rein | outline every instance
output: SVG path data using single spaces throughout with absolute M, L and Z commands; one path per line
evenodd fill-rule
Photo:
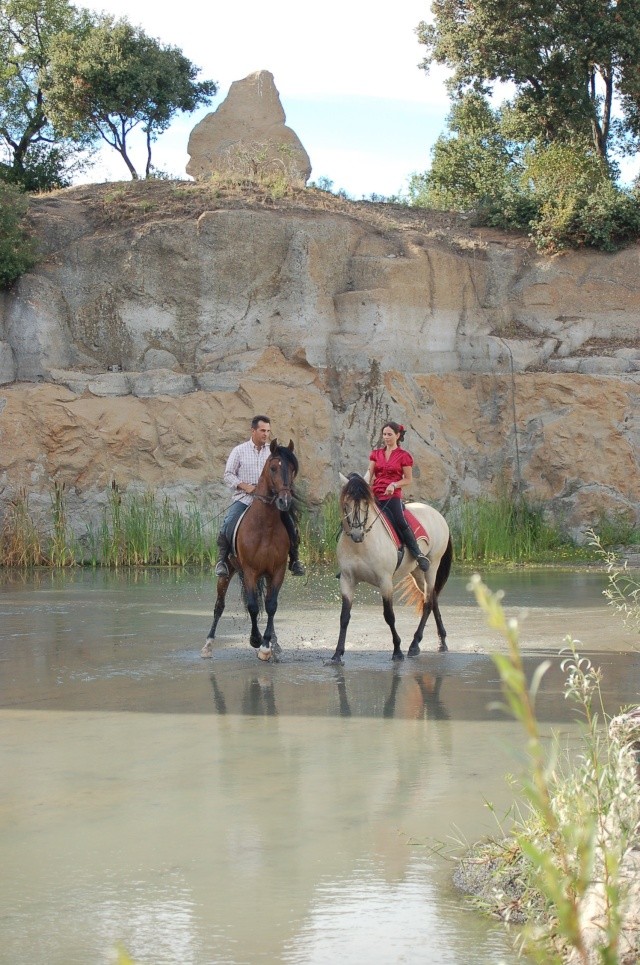
M 355 500 L 351 503 L 353 508 L 351 512 L 344 507 L 342 519 L 343 524 L 342 527 L 344 531 L 350 535 L 350 532 L 354 527 L 362 529 L 363 535 L 367 535 L 376 523 L 378 516 L 374 516 L 372 523 L 368 526 L 367 525 L 370 507 L 369 501 L 366 501 L 366 509 L 364 515 L 364 519 L 361 518 L 361 504 L 363 500 Z M 343 525 L 346 521 L 347 526 Z
M 276 501 L 283 493 L 287 493 L 291 494 L 291 490 L 288 486 L 282 489 L 272 493 L 270 497 L 265 496 L 256 492 L 252 493 L 254 498 L 260 500 L 263 504 L 268 505 L 273 505 Z

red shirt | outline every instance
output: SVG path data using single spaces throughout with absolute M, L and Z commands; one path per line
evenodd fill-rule
M 386 448 L 377 449 L 370 452 L 369 460 L 375 464 L 374 471 L 374 477 L 372 481 L 372 489 L 377 499 L 402 498 L 402 489 L 395 490 L 392 497 L 388 496 L 385 491 L 388 485 L 398 483 L 403 477 L 403 467 L 408 466 L 413 466 L 413 459 L 410 453 L 398 446 L 389 455 L 386 459 Z

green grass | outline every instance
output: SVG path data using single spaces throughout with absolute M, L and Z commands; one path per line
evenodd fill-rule
M 451 529 L 455 558 L 458 562 L 503 564 L 508 563 L 540 563 L 594 560 L 594 553 L 587 547 L 580 547 L 556 526 L 546 520 L 542 506 L 530 503 L 523 499 L 514 500 L 504 495 L 494 499 L 482 497 L 464 501 L 446 517 Z
M 155 565 L 168 566 L 212 566 L 217 556 L 216 538 L 219 525 L 219 513 L 206 513 L 194 500 L 180 507 L 150 491 L 122 492 L 114 481 L 106 494 L 102 516 L 89 522 L 81 535 L 71 529 L 66 505 L 67 493 L 64 484 L 54 484 L 49 519 L 36 523 L 30 510 L 28 493 L 23 489 L 6 506 L 0 526 L 0 565 L 17 567 L 89 565 L 110 567 Z M 487 564 L 552 564 L 594 561 L 598 558 L 592 545 L 579 546 L 547 519 L 542 507 L 524 501 L 503 497 L 467 500 L 445 514 L 451 529 L 455 562 L 465 565 Z M 340 528 L 339 498 L 330 494 L 318 508 L 310 511 L 302 493 L 300 518 L 301 556 L 308 565 L 332 563 Z M 600 515 L 605 534 L 599 533 L 603 547 L 640 542 L 640 535 L 626 518 Z

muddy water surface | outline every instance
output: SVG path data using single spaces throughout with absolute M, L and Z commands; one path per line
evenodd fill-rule
M 276 621 L 283 659 L 276 665 L 260 663 L 248 644 L 248 623 L 236 593 L 231 591 L 211 662 L 198 656 L 212 617 L 213 589 L 210 576 L 145 571 L 135 574 L 47 573 L 27 579 L 4 574 L 0 586 L 0 854 L 0 962 L 77 965 L 109 962 L 120 945 L 140 963 L 346 963 L 513 963 L 517 960 L 505 931 L 469 910 L 451 883 L 452 866 L 441 847 L 495 830 L 485 800 L 506 811 L 513 796 L 502 775 L 518 769 L 521 741 L 516 725 L 490 706 L 500 695 L 490 651 L 502 646 L 470 599 L 464 576 L 453 576 L 441 599 L 451 652 L 435 654 L 435 628 L 429 622 L 421 656 L 392 666 L 389 633 L 374 593 L 359 590 L 343 669 L 325 665 L 338 637 L 338 585 L 331 573 L 286 583 Z M 580 639 L 582 650 L 603 667 L 607 709 L 637 701 L 640 670 L 636 636 L 624 631 L 601 595 L 606 580 L 600 573 L 494 573 L 486 582 L 506 590 L 506 608 L 520 619 L 528 673 L 545 655 L 553 659 L 538 702 L 545 731 L 575 732 L 556 655 L 567 632 Z M 417 617 L 402 608 L 398 628 L 408 644 Z

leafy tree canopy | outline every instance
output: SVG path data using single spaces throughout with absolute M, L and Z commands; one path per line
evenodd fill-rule
M 178 111 L 192 112 L 200 104 L 208 104 L 218 88 L 212 80 L 197 81 L 198 69 L 176 47 L 164 46 L 124 19 L 118 20 L 102 15 L 85 24 L 82 30 L 63 31 L 51 44 L 50 53 L 51 58 L 46 90 L 48 108 L 56 124 L 70 137 L 87 126 L 121 154 L 133 179 L 138 173 L 130 157 L 127 137 L 139 125 L 146 135 L 147 151 L 146 175 L 150 176 L 152 143 L 167 126 Z
M 516 91 L 510 105 L 512 120 L 522 140 L 538 139 L 545 143 L 589 136 L 599 156 L 606 158 L 613 138 L 624 129 L 640 137 L 640 79 L 637 66 L 640 61 L 640 0 L 508 0 L 433 0 L 434 23 L 420 23 L 416 31 L 428 51 L 422 65 L 427 72 L 434 62 L 451 68 L 450 91 L 457 96 L 470 89 L 487 95 L 497 82 L 510 83 Z M 624 116 L 620 129 L 612 122 L 615 97 L 622 97 Z
M 80 162 L 87 141 L 82 131 L 77 131 L 74 139 L 65 138 L 52 124 L 48 116 L 43 91 L 43 84 L 46 80 L 52 41 L 62 31 L 73 32 L 79 28 L 84 18 L 67 0 L 0 0 L 0 179 L 14 182 L 29 190 L 68 184 L 74 165 Z
M 413 175 L 409 185 L 410 200 L 416 205 L 444 209 L 467 210 L 485 206 L 516 182 L 519 175 L 514 150 L 501 131 L 499 112 L 493 110 L 479 93 L 469 92 L 456 101 L 447 119 L 447 124 L 450 134 L 440 136 L 433 147 L 431 168 L 425 175 Z

